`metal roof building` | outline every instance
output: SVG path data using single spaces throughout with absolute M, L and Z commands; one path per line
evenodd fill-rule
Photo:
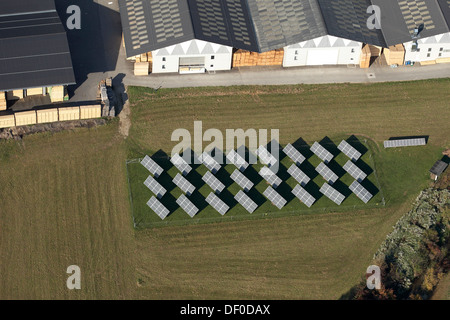
M 124 36 L 128 57 L 151 51 L 195 39 L 256 52 L 265 52 L 328 35 L 378 46 L 386 47 L 410 41 L 415 29 L 423 25 L 422 38 L 449 32 L 450 5 L 448 0 L 423 1 L 416 0 L 243 0 L 119 0 Z M 370 5 L 378 5 L 381 10 L 381 30 L 367 28 L 367 21 L 371 14 L 366 13 Z
M 64 27 L 56 11 L 54 0 L 16 0 L 12 1 L 4 1 L 0 7 L 0 91 L 7 91 L 11 90 L 74 84 L 75 80 L 70 52 Z

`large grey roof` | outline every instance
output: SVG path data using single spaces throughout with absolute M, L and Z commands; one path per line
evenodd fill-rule
M 26 1 L 29 6 L 22 7 L 16 4 L 24 4 L 25 0 L 14 0 L 0 8 L 0 91 L 48 86 L 74 84 L 75 80 L 70 53 L 65 30 L 55 9 L 53 0 Z
M 165 47 L 189 40 L 197 39 L 257 52 L 264 52 L 327 35 L 333 36 L 385 47 L 410 41 L 413 30 L 423 23 L 424 29 L 421 33 L 421 38 L 449 32 L 450 10 L 450 0 L 432 0 L 428 1 L 418 0 L 119 0 L 123 27 L 127 51 L 127 55 L 131 56 Z M 382 30 L 369 30 L 366 23 L 370 16 L 367 10 L 370 5 L 378 5 L 381 9 Z

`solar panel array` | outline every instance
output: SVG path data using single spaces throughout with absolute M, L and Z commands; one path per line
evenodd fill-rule
M 333 158 L 334 156 L 327 150 L 317 142 L 313 142 L 315 143 L 311 146 L 310 150 L 323 161 L 326 163 L 330 162 Z
M 221 167 L 219 163 L 212 157 L 207 153 L 205 151 L 199 158 L 200 161 L 214 174 L 219 171 Z
M 314 169 L 330 184 L 331 184 L 335 183 L 338 179 L 339 177 L 329 168 L 323 163 L 321 163 Z
M 257 150 L 257 154 L 263 164 L 270 166 L 268 167 L 275 165 L 277 161 L 277 160 L 264 146 L 260 146 Z
M 185 193 L 189 195 L 191 195 L 195 190 L 195 186 L 194 186 L 186 179 L 181 175 L 178 173 L 172 181 Z
M 293 162 L 287 171 L 298 183 L 291 192 L 297 198 L 309 208 L 318 200 L 304 188 L 312 179 L 295 164 L 302 164 L 306 159 L 296 148 L 289 144 L 282 150 Z M 205 152 L 198 158 L 209 170 L 202 176 L 202 180 L 213 190 L 206 198 L 207 203 L 222 215 L 226 214 L 231 208 L 216 195 L 227 188 L 214 174 L 222 167 L 210 154 Z M 246 170 L 250 164 L 233 149 L 226 156 L 229 162 L 237 167 L 231 175 L 231 179 L 242 188 L 234 197 L 249 213 L 253 213 L 259 206 L 245 193 L 254 187 L 254 183 L 241 172 Z M 278 161 L 264 146 L 260 146 L 257 151 L 257 155 L 266 166 L 261 168 L 259 175 L 270 184 L 262 194 L 281 210 L 287 204 L 287 200 L 275 190 L 283 181 L 269 167 Z M 327 182 L 322 185 L 320 192 L 339 206 L 345 199 L 345 196 L 331 186 L 340 178 L 325 164 L 335 157 L 316 141 L 311 147 L 311 151 L 324 161 L 318 165 L 315 169 Z M 178 172 L 172 181 L 184 192 L 175 202 L 190 216 L 194 217 L 200 210 L 185 195 L 191 195 L 197 188 L 183 176 L 190 172 L 192 168 L 179 154 L 175 154 L 170 160 L 173 164 L 183 175 Z M 363 155 L 344 140 L 337 146 L 340 151 L 350 158 L 343 167 L 355 180 L 349 188 L 353 193 L 365 203 L 369 202 L 373 195 L 359 183 L 366 178 L 367 174 L 351 161 L 356 161 Z M 171 213 L 158 199 L 163 197 L 167 191 L 154 177 L 148 176 L 144 183 L 155 195 L 146 204 L 163 220 Z M 147 155 L 140 163 L 156 177 L 162 174 L 165 170 Z M 408 145 L 420 145 L 425 144 L 425 139 L 410 139 Z M 392 140 L 388 143 L 397 143 L 404 140 Z
M 290 144 L 287 144 L 283 150 L 284 153 L 291 159 L 296 163 L 299 164 L 303 163 L 306 159 L 297 149 Z
M 268 168 L 267 167 L 263 167 L 259 172 L 260 175 L 271 185 L 276 188 L 282 183 L 282 180 L 274 173 Z
M 296 186 L 292 191 L 293 194 L 302 202 L 308 207 L 310 208 L 313 205 L 316 200 L 313 196 L 309 194 L 306 190 L 299 185 L 296 185 Z
M 176 201 L 176 202 L 192 219 L 198 212 L 199 210 L 183 193 Z
M 353 161 L 357 161 L 361 156 L 362 154 L 359 152 L 347 142 L 344 140 L 338 145 L 338 149 Z
M 190 165 L 178 154 L 175 154 L 170 160 L 175 167 L 184 175 L 188 174 L 192 169 Z
M 225 204 L 222 200 L 213 193 L 210 193 L 206 199 L 206 202 L 210 205 L 218 212 L 222 215 L 225 215 L 228 210 L 229 210 L 229 206 Z
M 419 138 L 417 139 L 408 139 L 392 140 L 384 141 L 384 148 L 407 147 L 414 146 L 421 146 L 426 145 L 426 139 L 424 138 Z
M 323 183 L 325 184 L 320 188 L 320 192 L 334 202 L 339 205 L 345 200 L 345 196 L 343 195 L 335 189 L 328 184 L 327 183 Z
M 239 155 L 236 151 L 233 150 L 229 152 L 226 158 L 227 158 L 229 162 L 236 166 L 240 171 L 245 171 L 249 165 L 245 160 L 244 158 Z
M 349 173 L 352 177 L 358 181 L 360 181 L 364 180 L 367 176 L 368 175 L 352 162 L 349 160 L 343 167 L 344 170 Z
M 144 181 L 144 185 L 153 193 L 159 198 L 160 198 L 168 191 L 158 183 L 152 176 L 148 176 L 148 178 Z
M 358 181 L 354 181 L 350 186 L 349 189 L 359 198 L 365 203 L 368 203 L 373 196 L 370 192 L 363 187 Z
M 269 186 L 263 193 L 277 208 L 281 209 L 286 205 L 287 201 L 278 193 L 271 187 Z
M 157 177 L 159 177 L 162 173 L 164 170 L 152 159 L 147 155 L 146 155 L 144 159 L 141 162 L 142 165 L 152 174 Z
M 287 171 L 299 184 L 303 186 L 305 185 L 311 180 L 308 175 L 307 175 L 300 169 L 294 164 L 293 163 Z
M 147 203 L 148 206 L 163 220 L 169 215 L 170 211 L 158 200 L 153 196 Z
M 249 197 L 241 190 L 234 196 L 234 197 L 236 201 L 237 201 L 250 213 L 252 213 L 257 209 L 258 205 Z
M 225 185 L 212 174 L 211 172 L 207 171 L 203 177 L 202 176 L 202 180 L 210 186 L 214 191 L 219 193 L 223 191 L 225 189 Z
M 252 188 L 254 184 L 244 175 L 240 172 L 241 171 L 236 170 L 232 173 L 231 178 L 243 189 L 247 192 Z

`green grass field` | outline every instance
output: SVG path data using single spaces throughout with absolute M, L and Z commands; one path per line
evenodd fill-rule
M 362 85 L 334 85 L 267 87 L 206 88 L 153 91 L 145 88 L 129 88 L 132 116 L 131 135 L 125 140 L 119 136 L 117 123 L 95 129 L 83 129 L 56 134 L 42 134 L 26 137 L 21 141 L 0 142 L 0 217 L 2 224 L 0 231 L 0 299 L 103 299 L 107 298 L 172 299 L 245 299 L 249 298 L 278 299 L 338 299 L 360 280 L 377 249 L 399 217 L 409 210 L 413 199 L 430 183 L 428 170 L 449 144 L 448 124 L 450 119 L 446 95 L 450 79 L 427 81 Z M 335 140 L 355 134 L 361 140 L 366 139 L 372 154 L 380 185 L 387 203 L 386 207 L 326 211 L 273 218 L 136 230 L 133 227 L 125 161 L 164 150 L 169 152 L 176 143 L 169 140 L 171 133 L 177 128 L 192 129 L 194 120 L 202 120 L 205 128 L 275 128 L 280 129 L 280 143 L 284 144 L 302 137 L 305 141 L 312 142 L 327 136 Z M 380 145 L 389 136 L 430 135 L 429 144 L 424 147 L 384 150 Z M 66 289 L 66 267 L 77 263 L 82 269 L 82 290 L 73 292 Z

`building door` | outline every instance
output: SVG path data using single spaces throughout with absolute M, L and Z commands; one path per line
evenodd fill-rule
M 182 74 L 203 73 L 205 73 L 206 70 L 205 65 L 205 59 L 204 55 L 199 57 L 181 57 L 179 63 L 179 73 Z
M 335 65 L 338 63 L 339 49 L 333 48 L 328 48 L 326 49 L 312 49 L 308 50 L 307 63 L 307 65 Z

